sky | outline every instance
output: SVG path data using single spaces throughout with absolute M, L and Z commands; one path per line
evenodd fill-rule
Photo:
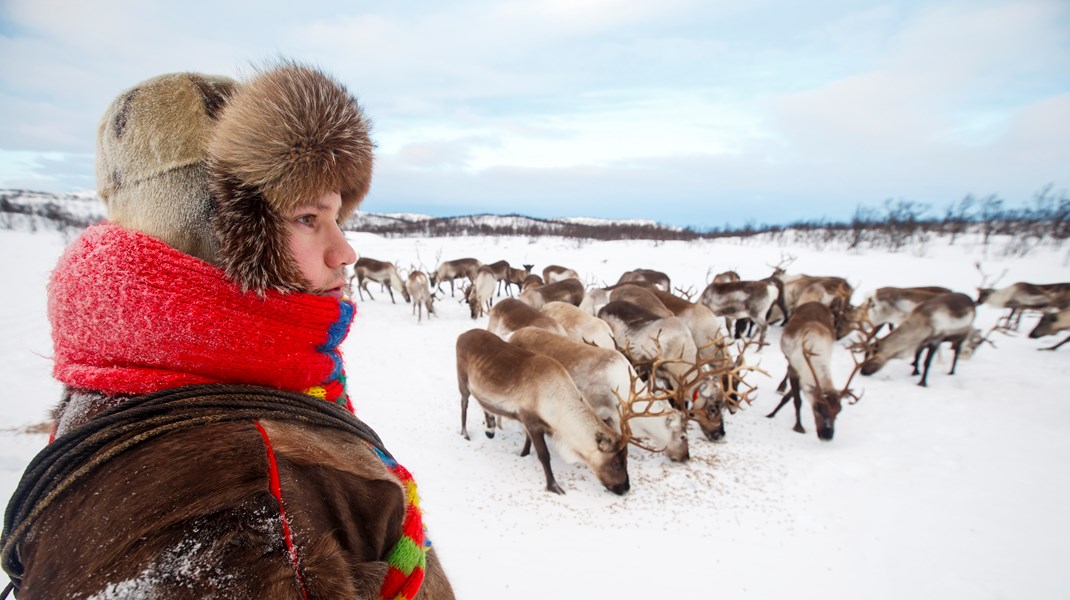
M 163 72 L 192 71 L 248 78 L 255 66 L 282 57 L 316 66 L 344 83 L 372 118 L 377 167 L 364 210 L 381 213 L 414 212 L 442 216 L 485 213 L 557 217 L 641 218 L 695 228 L 819 219 L 848 220 L 859 206 L 880 207 L 887 199 L 924 203 L 936 217 L 963 197 L 997 195 L 1009 205 L 1025 205 L 1049 183 L 1058 193 L 1070 187 L 1070 4 L 1064 0 L 848 1 L 547 0 L 536 2 L 363 3 L 345 2 L 182 2 L 3 0 L 0 14 L 0 187 L 71 193 L 95 188 L 93 167 L 96 127 L 107 105 L 125 89 Z

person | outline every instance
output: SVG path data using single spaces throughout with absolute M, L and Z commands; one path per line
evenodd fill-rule
M 121 94 L 108 108 L 98 130 L 97 179 L 109 220 L 86 229 L 65 251 L 49 282 L 49 315 L 53 330 L 55 376 L 66 389 L 54 416 L 52 440 L 27 469 L 6 513 L 0 557 L 19 598 L 77 597 L 232 598 L 453 598 L 453 591 L 424 529 L 415 481 L 354 412 L 339 347 L 351 328 L 355 305 L 344 295 L 344 269 L 357 259 L 339 225 L 354 212 L 370 188 L 373 158 L 368 122 L 356 100 L 339 83 L 313 67 L 285 61 L 258 70 L 247 82 L 187 72 L 154 77 Z

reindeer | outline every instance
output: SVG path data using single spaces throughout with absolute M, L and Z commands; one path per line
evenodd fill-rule
M 722 316 L 731 319 L 748 318 L 754 321 L 760 332 L 759 345 L 764 344 L 767 327 L 766 315 L 778 296 L 778 290 L 775 284 L 765 281 L 739 281 L 726 283 L 710 283 L 705 289 L 700 297 L 700 302 L 711 309 L 716 316 Z
M 727 283 L 741 281 L 739 274 L 735 270 L 730 270 L 715 275 L 711 283 Z
M 1038 310 L 1070 308 L 1070 283 L 1034 284 L 1023 282 L 1017 282 L 1002 289 L 984 288 L 978 288 L 977 304 L 1009 309 L 1009 313 L 1003 319 L 1005 326 L 1014 330 L 1018 330 L 1022 313 L 1028 310 Z
M 470 307 L 472 319 L 476 319 L 489 311 L 493 303 L 493 297 L 496 282 L 493 270 L 486 266 L 480 266 L 472 282 L 465 291 L 465 299 L 468 303 Z
M 1064 308 L 1056 312 L 1049 312 L 1044 314 L 1036 326 L 1029 334 L 1029 338 L 1034 339 L 1049 335 L 1053 335 L 1062 331 L 1070 330 L 1070 308 Z M 1042 349 L 1053 351 L 1070 341 L 1070 335 L 1068 337 L 1055 345 Z
M 655 288 L 650 288 L 628 283 L 616 285 L 609 289 L 608 297 L 609 301 L 619 300 L 633 303 L 661 317 L 671 317 L 676 316 L 659 298 L 655 292 Z
M 525 327 L 537 327 L 562 336 L 567 335 L 566 331 L 558 321 L 542 313 L 538 310 L 519 300 L 507 298 L 495 304 L 490 310 L 487 330 L 508 341 L 513 332 Z
M 631 488 L 627 468 L 627 444 L 620 434 L 604 423 L 585 400 L 566 369 L 556 360 L 507 343 L 488 331 L 475 329 L 459 335 L 456 345 L 457 377 L 461 400 L 461 434 L 469 440 L 466 424 L 469 397 L 474 396 L 484 410 L 488 424 L 487 436 L 492 437 L 495 416 L 517 419 L 526 431 L 525 456 L 533 443 L 544 471 L 547 490 L 559 494 L 565 493 L 553 476 L 545 435 L 554 438 L 555 447 L 566 461 L 577 458 L 583 461 L 606 488 L 620 496 Z
M 523 280 L 520 286 L 520 292 L 521 294 L 529 289 L 544 286 L 545 282 L 542 277 L 536 274 L 528 274 Z
M 919 374 L 919 361 L 923 350 L 928 349 L 919 386 L 927 387 L 927 377 L 935 349 L 944 341 L 950 342 L 954 351 L 954 357 L 949 374 L 954 374 L 960 352 L 967 359 L 983 339 L 979 330 L 973 328 L 975 313 L 974 302 L 966 295 L 959 293 L 948 293 L 935 296 L 917 306 L 900 326 L 883 338 L 879 339 L 870 351 L 870 357 L 862 364 L 861 373 L 868 376 L 880 370 L 888 360 L 914 355 L 914 375 Z
M 627 430 L 635 434 L 649 439 L 662 448 L 670 460 L 681 462 L 690 459 L 686 432 L 687 420 L 684 414 L 672 408 L 666 399 L 640 398 L 636 384 L 638 377 L 627 359 L 614 349 L 599 348 L 536 328 L 526 327 L 514 332 L 508 342 L 535 353 L 552 357 L 566 368 L 585 399 L 600 417 L 616 430 L 623 432 Z M 622 414 L 635 414 L 635 406 L 642 403 L 638 414 L 627 423 L 622 423 Z
M 862 364 L 857 362 L 843 389 L 837 391 L 832 382 L 830 364 L 835 338 L 834 316 L 831 310 L 821 302 L 809 301 L 799 305 L 786 324 L 780 343 L 781 349 L 788 361 L 786 380 L 790 383 L 790 389 L 785 393 L 777 407 L 766 416 L 772 419 L 790 399 L 794 399 L 796 421 L 793 430 L 805 434 L 801 421 L 801 393 L 805 393 L 813 411 L 818 438 L 823 441 L 832 441 L 834 434 L 836 417 L 841 410 L 841 402 L 844 397 L 851 397 L 853 403 L 860 398 L 849 390 L 850 382 Z
M 671 291 L 670 280 L 667 274 L 659 271 L 648 269 L 636 269 L 622 274 L 617 283 L 618 286 L 622 284 L 629 283 L 652 286 L 667 292 Z
M 667 292 L 658 290 L 653 293 L 670 312 L 684 322 L 690 331 L 696 345 L 699 360 L 707 360 L 715 358 L 723 358 L 718 348 L 722 337 L 719 320 L 710 308 L 700 303 L 694 303 Z
M 877 332 L 887 323 L 891 329 L 903 322 L 916 307 L 925 301 L 937 295 L 951 293 L 951 289 L 935 286 L 901 288 L 897 287 L 881 287 L 870 293 L 864 302 L 849 313 L 848 320 L 852 322 L 867 320 L 875 328 L 873 332 Z
M 500 260 L 485 266 L 486 266 L 492 270 L 495 276 L 497 283 L 497 290 L 496 295 L 500 298 L 502 291 L 502 284 L 504 283 L 507 290 L 508 290 L 508 279 L 510 270 L 512 269 L 507 260 Z
M 522 291 L 525 281 L 529 276 L 534 264 L 524 264 L 524 269 L 518 269 L 510 267 L 507 272 L 506 279 L 506 283 L 505 287 L 507 295 L 512 296 L 510 285 L 516 285 L 518 294 Z M 542 285 L 541 279 L 539 285 Z
M 581 342 L 612 350 L 616 348 L 609 325 L 604 321 L 566 302 L 555 301 L 545 304 L 540 310 L 542 314 L 553 319 L 561 325 L 567 336 Z
M 572 278 L 575 279 L 580 280 L 580 276 L 575 270 L 557 265 L 549 265 L 543 269 L 543 280 L 548 284 Z
M 721 440 L 725 434 L 723 421 L 724 395 L 717 381 L 704 372 L 693 337 L 684 322 L 676 317 L 660 317 L 630 302 L 612 300 L 599 311 L 598 316 L 609 324 L 618 348 L 635 364 L 642 361 L 655 361 L 659 366 L 649 377 L 664 377 L 672 388 L 679 391 L 683 401 L 677 407 L 683 409 L 690 404 L 690 414 L 696 418 L 705 436 L 712 441 Z
M 538 309 L 550 301 L 563 301 L 578 306 L 584 298 L 584 287 L 582 282 L 574 278 L 570 278 L 536 287 L 528 287 L 520 294 L 519 299 Z
M 413 270 L 409 275 L 405 283 L 405 288 L 412 301 L 414 314 L 418 314 L 418 323 L 422 321 L 422 315 L 425 309 L 429 317 L 434 314 L 433 305 L 433 296 L 430 291 L 429 280 L 427 276 L 423 271 L 417 270 Z
M 454 297 L 454 281 L 459 278 L 466 277 L 471 281 L 475 279 L 478 269 L 482 266 L 481 262 L 473 258 L 463 258 L 440 263 L 431 277 L 430 282 L 431 286 L 438 289 L 444 281 L 449 281 L 451 288 L 451 297 Z
M 411 300 L 404 286 L 396 268 L 393 264 L 361 256 L 354 265 L 354 272 L 348 280 L 351 287 L 353 279 L 357 279 L 357 289 L 359 297 L 363 301 L 363 292 L 368 292 L 370 300 L 375 300 L 367 288 L 367 280 L 377 281 L 389 291 L 392 303 L 396 303 L 393 292 L 397 290 L 404 298 L 407 303 Z

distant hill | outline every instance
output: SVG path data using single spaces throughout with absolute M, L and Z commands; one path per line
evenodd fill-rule
M 508 235 L 538 236 L 549 235 L 598 239 L 693 239 L 699 236 L 691 230 L 666 226 L 647 220 L 612 220 L 582 217 L 544 219 L 515 214 L 503 215 L 484 214 L 449 217 L 435 217 L 419 214 L 383 214 L 358 211 L 345 225 L 345 229 L 395 237 L 420 237 Z M 0 229 L 47 230 L 79 230 L 106 217 L 106 208 L 93 193 L 73 194 L 59 194 L 13 189 L 0 189 Z

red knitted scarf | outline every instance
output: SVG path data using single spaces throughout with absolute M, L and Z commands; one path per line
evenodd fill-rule
M 106 223 L 90 227 L 68 247 L 50 278 L 48 308 L 54 343 L 54 377 L 71 387 L 101 391 L 106 394 L 142 394 L 192 384 L 219 383 L 246 383 L 311 394 L 349 406 L 339 346 L 347 334 L 355 311 L 352 301 L 300 293 L 282 294 L 269 290 L 263 298 L 253 293 L 243 293 L 218 268 L 180 252 L 149 236 Z

